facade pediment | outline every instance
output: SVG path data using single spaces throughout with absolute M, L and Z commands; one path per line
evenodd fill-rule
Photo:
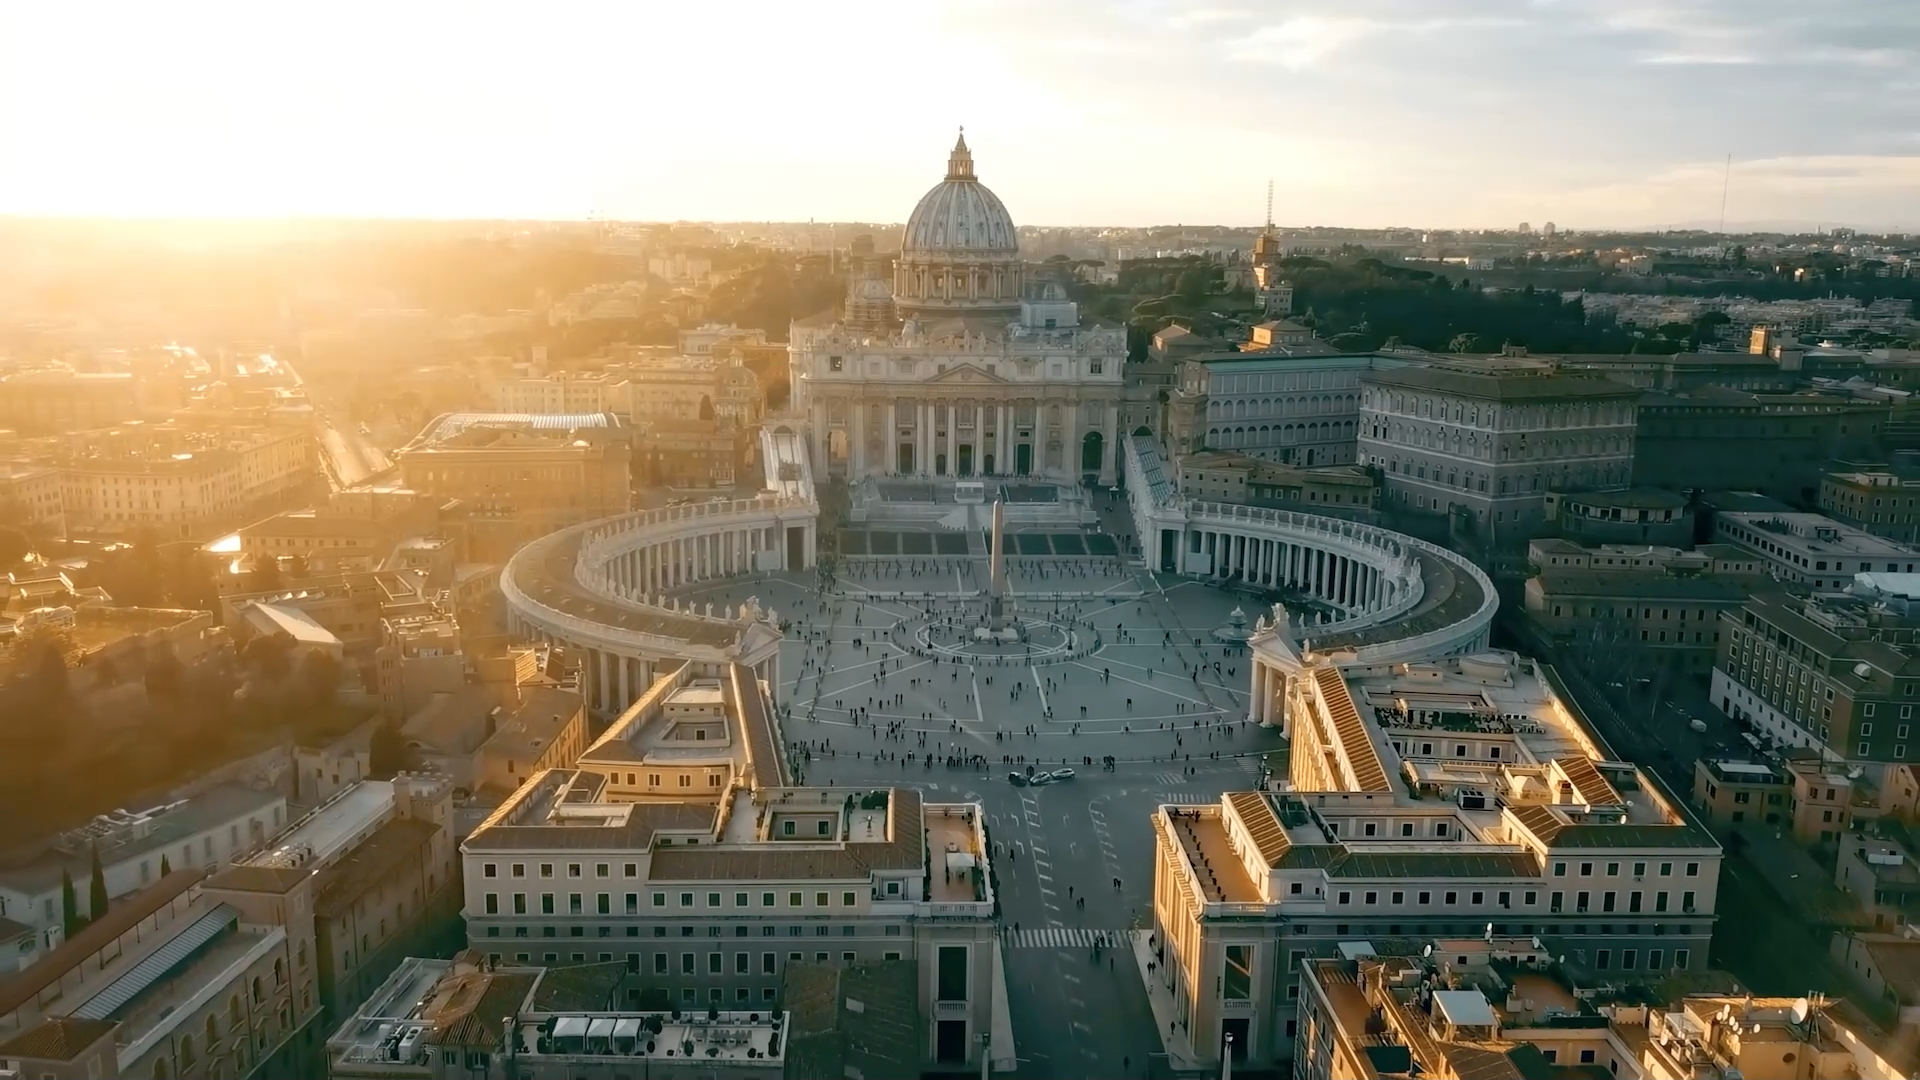
M 953 366 L 925 381 L 929 383 L 947 384 L 962 383 L 1005 384 L 1010 381 L 971 363 L 964 363 Z
M 926 382 L 940 382 L 945 385 L 954 382 L 992 382 L 1003 385 L 1006 379 L 1002 379 L 990 371 L 973 363 L 957 363 Z

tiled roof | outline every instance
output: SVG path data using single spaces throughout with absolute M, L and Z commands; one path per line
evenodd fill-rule
M 606 962 L 550 967 L 545 970 L 535 991 L 532 1007 L 535 1012 L 595 1012 L 608 1011 L 616 1007 L 615 997 L 627 974 L 625 961 Z
M 802 962 L 787 964 L 782 981 L 782 1000 L 792 1019 L 785 1051 L 787 1076 L 817 1078 L 913 1076 L 919 1072 L 920 1044 L 916 963 L 906 960 L 861 963 L 848 967 Z
M 82 1052 L 104 1037 L 111 1036 L 119 1026 L 119 1021 L 54 1017 L 43 1019 L 40 1023 L 17 1034 L 0 1044 L 0 1058 L 25 1058 L 52 1061 L 72 1061 Z
M 1604 378 L 1570 374 L 1540 374 L 1531 372 L 1467 371 L 1440 367 L 1411 366 L 1366 372 L 1362 382 L 1507 402 L 1524 401 L 1546 401 L 1601 398 L 1637 398 L 1641 392 L 1634 387 Z
M 454 977 L 461 982 L 448 997 L 444 1006 L 429 1018 L 435 1027 L 428 1040 L 433 1045 L 468 1047 L 493 1051 L 502 1046 L 502 1017 L 519 1014 L 539 976 L 531 973 L 489 973 L 473 972 Z
M 1356 778 L 1358 791 L 1373 792 L 1389 790 L 1391 786 L 1376 749 L 1354 704 L 1344 679 L 1337 669 L 1329 665 L 1315 668 L 1313 673 L 1333 723 L 1342 751 Z
M 590 850 L 645 850 L 651 847 L 657 831 L 711 830 L 718 812 L 717 804 L 669 803 L 634 803 L 624 824 L 612 826 L 513 824 L 509 813 L 523 799 L 534 797 L 547 773 L 542 773 L 524 785 L 464 842 L 463 848 L 474 851 L 567 848 Z
M 312 867 L 291 867 L 239 865 L 229 867 L 214 874 L 206 882 L 208 887 L 244 892 L 283 894 L 314 873 Z
M 121 898 L 108 908 L 107 912 L 12 979 L 0 983 L 0 1016 L 8 1015 L 36 997 L 94 954 L 201 883 L 206 873 L 196 867 L 172 872 L 147 889 Z
M 1245 827 L 1256 849 L 1269 867 L 1279 866 L 1291 846 L 1284 828 L 1265 797 L 1258 792 L 1227 792 L 1226 799 Z
M 1593 806 L 1619 806 L 1624 801 L 1618 792 L 1597 770 L 1590 759 L 1583 756 L 1568 756 L 1554 760 L 1555 764 L 1563 771 L 1573 785 L 1576 797 L 1583 803 Z
M 442 831 L 434 822 L 410 818 L 400 818 L 383 824 L 342 859 L 323 870 L 315 902 L 315 915 L 325 918 L 342 913 L 371 888 L 390 879 L 400 867 L 424 861 L 423 852 L 433 836 Z
M 1325 868 L 1328 877 L 1373 878 L 1421 877 L 1503 878 L 1539 876 L 1539 864 L 1531 854 L 1516 852 L 1447 852 L 1443 846 L 1432 852 L 1371 853 L 1359 847 L 1349 848 Z
M 884 842 L 849 842 L 826 848 L 810 844 L 789 849 L 777 843 L 747 848 L 728 846 L 673 846 L 654 849 L 648 878 L 655 882 L 745 880 L 864 879 L 874 870 L 916 869 L 926 864 L 922 795 L 913 789 L 890 789 L 888 809 L 889 836 Z
M 774 733 L 774 723 L 768 713 L 766 701 L 752 669 L 737 663 L 728 666 L 728 695 L 746 744 L 752 788 L 757 791 L 784 786 L 785 770 L 779 742 Z

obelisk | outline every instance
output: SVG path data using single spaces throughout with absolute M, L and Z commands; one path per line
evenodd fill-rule
M 996 499 L 992 506 L 989 561 L 988 607 L 989 625 L 995 632 L 1004 629 L 1007 623 L 1007 586 L 1004 551 L 1004 513 L 1002 500 Z

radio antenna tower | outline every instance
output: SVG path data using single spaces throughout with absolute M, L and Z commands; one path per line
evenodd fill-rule
M 1723 178 L 1723 191 L 1719 222 L 1719 232 L 1724 236 L 1728 192 L 1730 185 L 1731 153 L 1728 153 Z
M 1274 188 L 1273 181 L 1270 177 L 1267 187 L 1265 215 L 1265 230 L 1271 233 L 1273 226 L 1273 198 Z

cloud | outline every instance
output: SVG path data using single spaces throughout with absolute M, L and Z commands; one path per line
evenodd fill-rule
M 1675 54 L 1657 54 L 1640 57 L 1637 62 L 1642 64 L 1684 66 L 1746 65 L 1758 63 L 1758 58 L 1742 54 Z

